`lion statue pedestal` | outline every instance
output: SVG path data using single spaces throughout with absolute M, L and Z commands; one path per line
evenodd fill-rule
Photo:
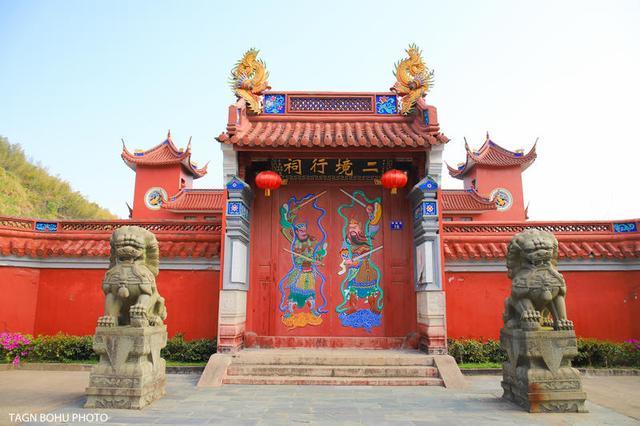
M 576 338 L 572 322 L 567 319 L 565 303 L 566 285 L 562 276 L 557 270 L 558 242 L 551 233 L 533 229 L 516 235 L 509 244 L 507 256 L 507 266 L 512 285 L 511 295 L 505 300 L 504 326 L 500 333 L 501 346 L 506 350 L 509 359 L 503 363 L 503 397 L 521 406 L 530 412 L 586 412 L 585 406 L 586 394 L 583 390 L 579 372 L 571 366 L 571 360 L 578 354 Z
M 163 299 L 157 291 L 155 279 L 158 273 L 159 253 L 157 240 L 151 232 L 137 226 L 124 226 L 112 233 L 110 266 L 102 285 L 105 296 L 105 313 L 98 319 L 93 347 L 101 359 L 91 372 L 85 408 L 114 408 L 141 409 L 165 394 L 166 364 L 159 353 L 167 344 L 167 331 L 163 321 L 167 315 Z

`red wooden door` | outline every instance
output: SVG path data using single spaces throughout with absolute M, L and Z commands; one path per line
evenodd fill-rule
M 390 279 L 386 276 L 385 247 L 383 199 L 382 189 L 378 186 L 341 183 L 337 185 L 291 185 L 280 189 L 274 194 L 272 220 L 273 239 L 272 244 L 275 263 L 275 281 L 271 300 L 273 333 L 278 336 L 328 336 L 339 337 L 360 336 L 381 337 L 395 332 L 398 327 L 393 325 L 394 316 L 388 314 L 385 305 Z M 407 315 L 400 315 L 394 321 L 406 319 Z

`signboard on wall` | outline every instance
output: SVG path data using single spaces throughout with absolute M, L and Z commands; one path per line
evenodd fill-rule
M 292 181 L 304 180 L 307 181 L 372 181 L 375 179 L 380 179 L 381 175 L 392 168 L 406 168 L 391 159 L 362 159 L 340 158 L 306 158 L 302 159 L 290 158 L 284 159 L 270 159 L 270 168 L 277 173 L 284 179 Z

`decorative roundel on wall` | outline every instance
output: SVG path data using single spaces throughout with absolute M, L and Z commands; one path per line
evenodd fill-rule
M 502 188 L 496 188 L 491 192 L 490 197 L 491 199 L 495 199 L 496 205 L 498 211 L 503 211 L 508 210 L 512 206 L 513 200 L 512 194 L 506 189 Z
M 167 200 L 167 193 L 163 188 L 159 187 L 151 187 L 146 193 L 144 197 L 145 204 L 149 209 L 153 210 L 157 210 L 161 207 L 163 200 Z

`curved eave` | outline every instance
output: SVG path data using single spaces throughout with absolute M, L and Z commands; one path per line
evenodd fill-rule
M 198 168 L 193 165 L 191 161 L 191 149 L 189 144 L 186 150 L 182 151 L 176 148 L 171 139 L 167 139 L 158 145 L 137 155 L 133 154 L 127 149 L 123 142 L 123 149 L 121 156 L 126 165 L 135 172 L 138 165 L 154 167 L 159 167 L 176 164 L 181 164 L 190 175 L 195 179 L 202 177 L 207 174 L 208 163 L 202 168 Z M 145 158 L 144 157 L 163 149 L 169 149 L 171 154 L 174 158 L 161 159 L 161 160 Z
M 469 171 L 470 167 L 468 169 L 468 159 L 466 164 L 461 168 L 455 168 L 451 167 L 448 163 L 445 163 L 451 177 L 462 180 L 463 179 L 465 174 Z
M 472 170 L 477 164 L 488 168 L 495 168 L 495 169 L 516 167 L 519 166 L 523 172 L 532 165 L 537 157 L 536 149 L 537 141 L 532 147 L 527 154 L 519 156 L 517 153 L 507 150 L 490 140 L 486 140 L 480 149 L 475 152 L 471 150 L 467 143 L 465 143 L 466 159 L 464 166 L 460 168 L 453 168 L 446 164 L 451 177 L 462 180 L 466 174 Z M 510 161 L 513 161 L 513 164 L 497 164 L 491 160 L 487 160 L 485 152 L 489 150 L 493 150 L 498 152 Z
M 204 167 L 200 168 L 196 168 L 191 162 L 191 158 L 190 153 L 182 162 L 182 164 L 191 175 L 192 175 L 193 179 L 197 179 L 206 175 L 208 168 L 208 162 Z

